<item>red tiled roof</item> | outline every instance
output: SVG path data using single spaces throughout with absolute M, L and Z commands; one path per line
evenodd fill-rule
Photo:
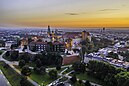
M 31 42 L 31 44 L 47 44 L 47 42 Z
M 129 50 L 129 48 L 125 47 L 123 48 L 118 48 L 118 51 L 125 51 Z
M 65 42 L 55 42 L 51 43 L 56 45 L 57 44 L 65 44 Z
M 71 38 L 75 38 L 75 36 L 78 36 L 82 33 L 80 32 L 67 32 L 62 36 L 64 37 Z
M 64 65 L 68 65 L 78 61 L 80 61 L 80 57 L 78 56 L 72 56 L 68 57 L 64 57 L 63 60 L 62 64 Z

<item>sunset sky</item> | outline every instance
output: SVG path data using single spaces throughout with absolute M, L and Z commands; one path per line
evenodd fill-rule
M 43 27 L 49 25 L 56 27 L 129 27 L 129 0 L 0 0 L 0 22 L 3 23 L 19 25 L 26 26 L 30 26 Z

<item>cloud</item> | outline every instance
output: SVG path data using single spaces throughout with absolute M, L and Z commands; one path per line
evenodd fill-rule
M 118 9 L 101 9 L 103 10 L 98 10 L 102 12 L 107 11 L 111 11 L 120 10 Z
M 67 15 L 80 15 L 77 13 L 64 13 Z
M 124 4 L 120 6 L 125 7 L 127 6 Z

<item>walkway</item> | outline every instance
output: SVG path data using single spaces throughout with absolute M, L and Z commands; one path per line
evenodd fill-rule
M 0 86 L 11 86 L 11 85 L 6 78 L 1 70 L 0 71 Z
M 3 52 L 1 56 L 0 54 L 0 61 L 3 61 L 7 64 L 19 74 L 21 75 L 21 72 L 12 65 L 18 65 L 18 62 L 16 61 L 12 62 L 4 59 L 3 56 L 6 52 L 5 50 L 4 54 Z M 27 80 L 35 86 L 39 86 L 40 85 L 31 79 L 32 78 L 27 77 Z M 1 85 L 0 84 L 0 86 L 1 86 Z M 2 84 L 2 86 L 3 86 L 3 85 Z

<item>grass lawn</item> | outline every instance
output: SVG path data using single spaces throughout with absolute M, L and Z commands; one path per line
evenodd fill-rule
M 5 50 L 0 50 L 0 56 L 4 51 Z
M 7 56 L 3 55 L 3 58 L 9 61 L 12 61 L 10 57 L 11 56 Z
M 41 85 L 41 83 L 44 83 L 45 86 L 55 80 L 56 79 L 51 79 L 47 73 L 43 75 L 37 74 L 33 71 L 32 70 L 32 74 L 30 76 L 31 79 L 35 81 L 39 84 Z
M 29 77 L 40 85 L 43 83 L 45 86 L 54 81 L 56 79 L 51 79 L 47 73 L 46 73 L 43 75 L 35 73 L 32 69 L 32 72 L 30 76 Z M 14 65 L 14 67 L 21 71 L 21 68 L 18 66 Z M 66 68 L 62 68 L 61 70 L 57 71 L 59 73 Z M 50 71 L 49 69 L 48 71 Z M 58 76 L 58 78 L 59 78 L 59 77 Z
M 10 68 L 3 68 L 3 66 L 1 66 L 5 63 L 4 62 L 0 62 L 0 68 L 3 72 L 6 77 L 12 86 L 19 86 L 20 84 L 21 75 L 20 77 L 19 74 L 18 74 L 13 70 L 9 67 Z
M 12 86 L 20 86 L 21 75 L 20 75 L 17 73 L 11 68 L 10 67 L 6 68 L 3 67 L 4 62 L 0 62 L 0 68 L 3 72 L 6 77 Z M 32 86 L 34 85 L 29 85 Z
M 71 85 L 76 86 L 86 86 L 82 83 L 83 84 L 79 84 L 78 80 L 77 82 Z
M 84 73 L 79 73 L 81 74 L 76 74 L 77 78 L 79 78 L 81 80 L 89 80 L 89 81 L 97 84 L 104 85 L 103 81 L 102 81 L 91 76 L 87 75 L 87 73 L 82 74 Z

